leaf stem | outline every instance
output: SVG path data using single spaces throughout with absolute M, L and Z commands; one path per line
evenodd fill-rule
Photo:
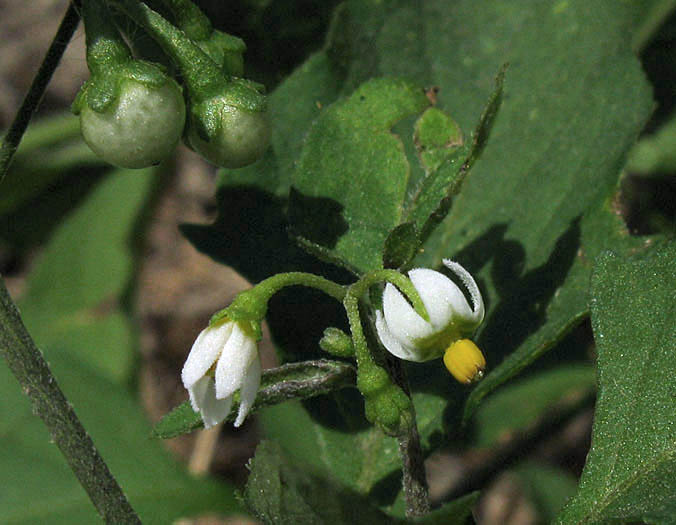
M 6 289 L 4 282 L 0 277 L 0 352 L 25 393 L 32 403 L 34 412 L 42 419 L 54 440 L 100 515 L 106 523 L 125 524 L 141 524 L 140 520 L 129 503 L 68 401 L 59 387 L 43 356 L 28 333 L 20 317 L 17 309 Z
M 42 98 L 46 88 L 79 22 L 78 10 L 80 5 L 80 0 L 73 0 L 69 5 L 53 40 L 21 106 L 8 131 L 3 138 L 0 147 L 0 183 L 4 179 L 17 148 L 34 112 Z

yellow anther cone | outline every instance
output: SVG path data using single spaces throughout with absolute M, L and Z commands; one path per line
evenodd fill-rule
M 453 376 L 461 383 L 468 384 L 480 380 L 483 376 L 486 365 L 486 361 L 481 351 L 471 340 L 466 339 L 462 339 L 455 342 L 449 346 L 444 355 L 443 360 L 446 367 Z

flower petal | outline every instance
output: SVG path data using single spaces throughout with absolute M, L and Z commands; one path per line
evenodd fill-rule
M 200 412 L 207 394 L 210 382 L 213 382 L 213 379 L 207 376 L 203 376 L 188 389 L 191 405 L 195 412 Z
M 216 390 L 216 398 L 221 399 L 230 396 L 241 387 L 245 374 L 251 363 L 258 355 L 256 342 L 249 336 L 245 334 L 236 322 L 230 337 L 224 347 L 217 364 L 215 376 Z
M 238 415 L 234 423 L 234 427 L 238 427 L 242 424 L 254 403 L 261 381 L 262 367 L 259 355 L 256 352 L 256 357 L 248 368 L 240 389 L 240 402 Z
M 232 404 L 232 398 L 220 399 L 216 398 L 213 378 L 204 375 L 200 380 L 197 381 L 189 391 L 191 404 L 194 410 L 201 415 L 205 428 L 210 428 L 223 421 L 227 416 L 230 411 Z
M 421 339 L 432 335 L 435 331 L 434 327 L 417 314 L 413 308 L 395 286 L 388 283 L 383 294 L 383 310 L 388 329 L 393 336 L 404 346 L 415 347 L 415 340 Z
M 209 369 L 217 360 L 233 329 L 234 323 L 229 322 L 213 327 L 208 327 L 201 332 L 196 339 L 192 347 L 188 357 L 184 365 L 181 376 L 185 388 L 190 389 Z
M 443 263 L 447 267 L 457 275 L 458 275 L 469 292 L 473 302 L 473 308 L 472 313 L 466 320 L 474 322 L 477 326 L 483 321 L 485 312 L 483 300 L 479 289 L 474 279 L 468 271 L 463 268 L 460 264 L 449 259 L 443 259 Z
M 436 330 L 444 330 L 456 315 L 462 318 L 472 317 L 473 313 L 464 294 L 456 284 L 443 274 L 433 270 L 421 268 L 412 270 L 408 273 L 411 281 L 418 292 L 427 310 L 431 323 Z
M 413 361 L 417 361 L 414 351 L 403 346 L 396 337 L 393 336 L 388 327 L 383 314 L 381 310 L 376 310 L 376 328 L 378 336 L 385 347 L 390 353 L 401 359 Z

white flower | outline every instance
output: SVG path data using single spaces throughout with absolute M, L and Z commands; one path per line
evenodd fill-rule
M 182 371 L 182 379 L 184 386 L 189 392 L 191 404 L 194 410 L 201 413 L 205 428 L 209 428 L 223 421 L 230 412 L 234 393 L 240 389 L 240 402 L 238 415 L 234 423 L 235 428 L 241 425 L 252 406 L 260 384 L 262 368 L 256 342 L 245 326 L 233 321 L 224 320 L 205 329 L 200 333 L 193 345 Z
M 460 264 L 444 259 L 444 264 L 460 278 L 470 294 L 473 306 L 469 304 L 467 299 L 459 287 L 444 274 L 428 269 L 413 269 L 408 274 L 426 309 L 430 320 L 426 321 L 419 315 L 394 285 L 388 283 L 383 293 L 383 310 L 376 311 L 376 327 L 378 335 L 386 349 L 395 356 L 405 360 L 420 362 L 437 358 L 446 352 L 453 343 L 472 333 L 484 319 L 484 304 L 479 290 L 473 278 Z

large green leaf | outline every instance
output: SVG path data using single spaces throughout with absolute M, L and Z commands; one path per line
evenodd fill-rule
M 587 315 L 587 284 L 594 257 L 605 248 L 638 249 L 643 241 L 630 239 L 616 213 L 615 190 L 623 159 L 653 107 L 649 89 L 628 41 L 638 20 L 634 8 L 611 0 L 557 2 L 515 0 L 478 3 L 470 1 L 348 2 L 338 10 L 326 46 L 298 69 L 271 95 L 271 112 L 285 119 L 273 121 L 273 146 L 266 158 L 250 168 L 223 173 L 219 196 L 219 217 L 213 225 L 183 229 L 197 247 L 256 281 L 280 270 L 309 269 L 327 274 L 330 267 L 314 264 L 288 239 L 288 196 L 295 165 L 306 153 L 316 127 L 350 101 L 349 96 L 371 77 L 399 77 L 420 86 L 440 86 L 437 107 L 461 125 L 466 134 L 474 128 L 493 89 L 496 72 L 508 61 L 503 100 L 482 155 L 473 167 L 446 220 L 430 238 L 416 264 L 437 267 L 442 257 L 454 257 L 476 275 L 489 309 L 478 339 L 493 369 L 474 392 L 465 410 L 468 416 L 478 407 L 481 398 L 538 358 Z M 320 410 L 308 403 L 310 414 L 301 417 L 299 407 L 273 409 L 287 412 L 264 418 L 268 431 L 277 437 L 292 429 L 303 439 L 284 441 L 285 448 L 301 455 L 321 454 L 326 467 L 338 464 L 344 447 L 363 450 L 363 440 L 382 440 L 366 450 L 391 450 L 386 438 L 366 433 L 362 423 L 339 425 L 336 407 Z M 324 326 L 345 323 L 339 308 L 293 291 L 272 301 L 268 316 L 274 338 L 286 358 L 313 355 Z M 430 401 L 416 411 L 421 420 L 433 422 L 428 434 L 446 433 L 462 394 L 438 363 L 411 366 L 427 373 L 416 403 Z M 376 478 L 394 466 L 395 454 L 358 454 L 348 468 L 370 474 L 361 490 L 376 490 L 392 480 L 387 475 L 378 486 Z M 404 119 L 394 129 L 406 152 L 414 151 L 412 119 Z M 332 165 L 326 170 L 318 163 L 316 181 L 346 176 Z M 423 170 L 415 154 L 407 155 L 411 181 L 419 180 Z M 340 206 L 349 209 L 350 191 L 345 187 L 346 199 L 333 193 L 326 213 Z M 381 197 L 368 201 L 373 211 L 393 205 Z M 339 445 L 324 447 L 327 431 L 342 439 Z M 358 403 L 351 403 L 348 412 L 362 409 Z M 369 460 L 380 464 L 366 467 L 358 463 Z M 399 163 L 401 151 L 390 158 Z M 326 148 L 329 157 L 338 153 Z
M 296 464 L 285 458 L 279 445 L 273 442 L 263 441 L 258 447 L 251 465 L 251 473 L 248 480 L 245 493 L 246 502 L 253 513 L 266 524 L 316 524 L 329 523 L 339 525 L 343 524 L 364 523 L 384 524 L 392 522 L 386 515 L 370 505 L 367 499 L 346 489 L 338 483 L 313 472 L 305 466 Z
M 558 518 L 558 524 L 584 523 L 589 524 L 615 521 L 661 523 L 673 523 L 676 516 L 676 400 L 673 387 L 676 370 L 676 287 L 676 245 L 672 242 L 657 246 L 648 256 L 627 258 L 609 252 L 599 258 L 592 279 L 592 323 L 598 354 L 598 398 L 590 450 L 577 494 L 568 504 Z
M 401 140 L 391 132 L 392 125 L 407 117 L 421 112 L 430 104 L 421 87 L 407 82 L 383 78 L 373 80 L 362 85 L 346 99 L 331 106 L 319 116 L 308 133 L 293 179 L 294 192 L 291 204 L 291 223 L 299 234 L 310 241 L 330 250 L 331 254 L 361 273 L 382 267 L 382 255 L 385 239 L 390 230 L 401 222 L 410 169 Z
M 22 318 L 43 351 L 61 387 L 144 523 L 167 523 L 174 519 L 207 511 L 229 512 L 239 509 L 230 486 L 190 478 L 156 441 L 149 440 L 150 426 L 128 388 L 134 349 L 131 323 L 120 307 L 120 299 L 129 284 L 133 262 L 131 245 L 134 226 L 148 198 L 157 170 L 129 171 L 119 170 L 110 174 L 58 229 L 29 279 L 27 293 L 21 303 Z M 4 417 L 0 430 L 0 519 L 4 523 L 38 524 L 93 523 L 98 519 L 94 508 L 56 447 L 50 443 L 49 434 L 41 422 L 31 411 L 30 404 L 6 366 L 0 368 L 0 409 Z
M 28 330 L 41 345 L 56 345 L 71 352 L 83 352 L 78 357 L 112 379 L 128 380 L 133 362 L 133 347 L 131 343 L 131 329 L 120 308 L 121 295 L 129 284 L 133 268 L 132 246 L 134 227 L 139 218 L 139 211 L 151 191 L 156 170 L 115 172 L 105 179 L 55 233 L 31 274 L 27 292 L 19 302 Z M 101 351 L 111 340 L 118 341 L 111 351 Z M 78 343 L 82 339 L 87 339 L 92 347 Z

